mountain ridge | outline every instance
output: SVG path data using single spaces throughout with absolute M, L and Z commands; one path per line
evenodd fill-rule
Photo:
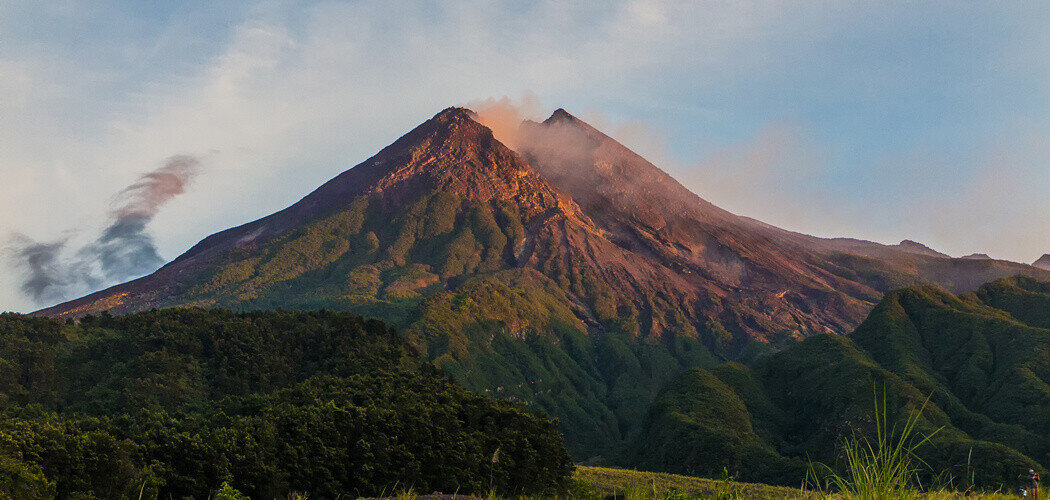
M 727 212 L 701 199 L 654 165 L 610 137 L 562 110 L 544 122 L 523 122 L 515 150 L 502 143 L 474 112 L 454 106 L 438 113 L 367 160 L 338 175 L 284 210 L 208 237 L 152 275 L 36 312 L 46 316 L 76 317 L 108 310 L 114 314 L 161 307 L 191 306 L 235 309 L 335 309 L 383 319 L 397 328 L 426 358 L 473 391 L 489 391 L 528 402 L 561 419 L 569 447 L 581 460 L 603 452 L 633 432 L 658 388 L 680 371 L 726 359 L 744 359 L 818 333 L 846 334 L 862 321 L 884 293 L 903 286 L 939 284 L 953 291 L 969 291 L 992 279 L 1026 273 L 1050 280 L 1050 272 L 1001 261 L 971 261 L 922 254 L 860 240 L 824 239 L 789 231 Z
M 909 287 L 888 293 L 856 331 L 848 336 L 816 336 L 745 364 L 727 363 L 713 368 L 690 370 L 664 387 L 620 461 L 631 466 L 663 471 L 690 471 L 716 475 L 724 466 L 749 479 L 796 485 L 809 459 L 834 464 L 840 453 L 840 440 L 854 436 L 871 436 L 874 401 L 879 400 L 888 422 L 898 425 L 922 408 L 916 431 L 932 439 L 917 453 L 932 469 L 962 477 L 965 485 L 994 488 L 1015 479 L 1018 470 L 1043 470 L 1050 459 L 1048 378 L 1050 361 L 1050 283 L 1023 278 L 1008 278 L 989 283 L 974 292 L 955 296 L 936 286 Z
M 905 239 L 896 245 L 894 245 L 902 250 L 929 256 L 946 257 L 951 258 L 948 255 L 937 251 L 921 243 L 914 241 Z
M 46 315 L 73 315 L 101 309 L 131 310 L 148 305 L 164 305 L 165 297 L 178 292 L 170 285 L 185 278 L 195 260 L 206 260 L 235 247 L 247 247 L 283 234 L 310 219 L 345 206 L 347 198 L 382 193 L 381 202 L 389 206 L 404 203 L 425 191 L 445 191 L 481 201 L 496 199 L 516 202 L 526 220 L 545 210 L 571 219 L 573 229 L 608 241 L 630 252 L 656 258 L 658 274 L 684 288 L 691 286 L 669 274 L 695 273 L 706 274 L 707 295 L 725 298 L 746 279 L 752 293 L 764 293 L 766 302 L 777 302 L 784 286 L 774 282 L 763 285 L 763 276 L 788 276 L 787 282 L 802 285 L 803 289 L 846 290 L 845 300 L 854 311 L 839 311 L 831 322 L 805 320 L 802 327 L 819 332 L 845 332 L 863 317 L 863 311 L 877 301 L 880 285 L 869 280 L 850 282 L 824 269 L 838 264 L 813 266 L 812 247 L 876 254 L 894 250 L 892 246 L 877 247 L 854 240 L 846 245 L 787 231 L 731 214 L 699 198 L 660 169 L 560 107 L 544 123 L 525 122 L 521 128 L 532 144 L 519 155 L 498 141 L 470 109 L 449 107 L 362 163 L 333 178 L 295 204 L 270 216 L 212 235 L 196 245 L 157 272 L 159 287 L 144 290 L 140 279 L 69 303 L 38 311 Z M 943 256 L 907 239 L 897 246 L 903 253 Z M 550 148 L 564 147 L 564 137 L 551 142 L 551 134 L 572 135 L 574 154 L 551 153 Z M 800 244 L 803 255 L 786 258 L 791 252 L 791 243 Z M 122 303 L 138 294 L 140 305 L 128 307 Z M 753 337 L 756 329 L 744 328 Z

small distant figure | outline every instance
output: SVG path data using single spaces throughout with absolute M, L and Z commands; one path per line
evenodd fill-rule
M 1039 496 L 1040 476 L 1033 469 L 1029 469 L 1027 478 L 1028 482 L 1028 490 L 1031 494 L 1034 499 L 1038 500 Z

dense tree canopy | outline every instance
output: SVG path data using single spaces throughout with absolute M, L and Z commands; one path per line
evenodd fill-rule
M 221 310 L 173 309 L 118 316 L 89 316 L 76 323 L 6 314 L 0 318 L 0 490 L 18 499 L 44 496 L 114 498 L 122 496 L 206 497 L 225 483 L 254 497 L 274 497 L 294 490 L 321 497 L 349 494 L 371 495 L 411 487 L 418 491 L 475 492 L 546 492 L 563 487 L 572 467 L 554 423 L 514 404 L 468 393 L 417 356 L 413 349 L 380 322 L 334 312 L 260 312 L 239 314 Z

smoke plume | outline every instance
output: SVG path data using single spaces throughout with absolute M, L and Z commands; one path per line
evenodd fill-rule
M 808 142 L 800 127 L 791 123 L 776 123 L 765 127 L 752 140 L 719 148 L 694 161 L 686 162 L 673 160 L 662 137 L 645 123 L 635 121 L 616 125 L 604 116 L 591 112 L 584 118 L 622 143 L 652 160 L 705 200 L 731 212 L 756 217 L 773 224 L 794 229 L 839 227 L 843 225 L 843 202 L 837 202 L 838 210 L 827 209 L 835 201 L 820 180 L 827 177 L 829 165 L 817 146 Z M 557 112 L 550 121 L 539 125 L 533 119 L 541 108 L 535 96 L 526 94 L 517 102 L 506 97 L 467 104 L 476 114 L 478 121 L 493 130 L 495 137 L 541 169 L 543 174 L 567 185 L 591 182 L 579 176 L 579 166 L 591 164 L 597 160 L 596 153 L 608 157 L 617 152 L 604 147 L 582 128 Z M 644 179 L 620 177 L 618 181 L 625 192 L 643 189 Z
M 561 121 L 556 121 L 546 124 L 537 123 L 541 118 L 543 109 L 537 98 L 532 93 L 525 93 L 518 102 L 506 97 L 469 103 L 467 107 L 474 111 L 479 122 L 491 130 L 496 139 L 528 159 L 537 160 L 552 168 L 570 170 L 574 165 L 592 163 L 594 151 L 599 145 L 578 127 Z
M 163 166 L 142 176 L 115 196 L 109 214 L 109 224 L 89 243 L 78 249 L 70 248 L 69 238 L 51 242 L 38 242 L 18 233 L 11 238 L 10 253 L 15 265 L 24 272 L 20 290 L 39 305 L 50 304 L 152 272 L 164 263 L 151 236 L 146 230 L 149 223 L 164 204 L 184 191 L 199 169 L 200 159 L 187 155 L 177 155 L 167 159 Z
M 499 99 L 490 98 L 485 100 L 471 102 L 466 106 L 477 114 L 478 121 L 490 129 L 497 140 L 514 150 L 520 151 L 524 138 L 521 133 L 521 127 L 524 121 L 540 119 L 542 109 L 536 96 L 527 92 L 522 95 L 520 102 L 516 102 L 505 96 Z

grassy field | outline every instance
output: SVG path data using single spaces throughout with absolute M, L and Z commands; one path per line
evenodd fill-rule
M 819 498 L 813 493 L 794 488 L 778 487 L 760 484 L 734 482 L 728 479 L 723 480 L 707 479 L 680 475 L 601 467 L 577 466 L 574 476 L 577 485 L 576 494 L 583 497 L 603 497 L 609 495 L 623 496 L 627 498 L 693 498 L 730 499 L 800 499 Z
M 827 497 L 811 491 L 803 491 L 797 488 L 779 487 L 761 484 L 735 482 L 728 480 L 707 479 L 688 476 L 602 467 L 577 466 L 574 476 L 576 487 L 571 496 L 578 498 L 602 498 L 614 496 L 627 500 L 714 499 L 720 500 L 813 499 L 827 498 L 838 499 L 845 498 L 837 494 Z M 981 500 L 1004 500 L 1021 498 L 1017 495 L 1008 495 L 991 493 L 967 495 L 957 492 L 939 491 L 900 497 L 927 500 L 947 500 L 961 498 Z M 1044 494 L 1039 498 L 1050 499 L 1050 495 Z

